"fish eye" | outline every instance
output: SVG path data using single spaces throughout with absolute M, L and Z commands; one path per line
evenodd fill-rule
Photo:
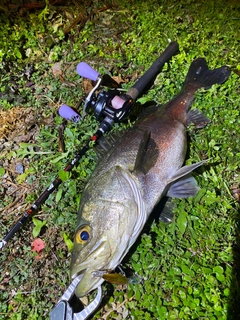
M 91 230 L 90 226 L 86 225 L 82 226 L 78 229 L 78 230 L 76 234 L 75 239 L 78 244 L 85 244 L 90 238 L 91 234 Z

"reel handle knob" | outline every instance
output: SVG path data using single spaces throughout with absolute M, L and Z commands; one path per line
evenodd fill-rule
M 64 119 L 73 121 L 74 122 L 78 122 L 80 119 L 80 115 L 75 112 L 72 108 L 67 105 L 63 104 L 64 105 L 61 105 L 58 111 L 59 115 L 64 118 Z
M 95 81 L 98 79 L 99 73 L 96 71 L 86 63 L 84 62 L 80 62 L 77 66 L 76 70 L 79 75 L 81 76 L 89 79 Z

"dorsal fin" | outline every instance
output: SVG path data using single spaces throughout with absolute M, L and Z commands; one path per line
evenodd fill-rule
M 147 118 L 145 117 L 149 116 L 156 111 L 159 107 L 159 106 L 155 104 L 153 105 L 148 106 L 142 110 L 138 118 L 138 119 L 142 120 L 141 119 Z
M 103 158 L 102 157 L 107 153 L 115 146 L 116 142 L 117 141 L 122 137 L 125 132 L 125 130 L 123 130 L 121 131 L 112 133 L 103 137 L 99 139 L 95 147 L 94 148 L 95 154 L 96 152 L 97 158 L 98 160 Z

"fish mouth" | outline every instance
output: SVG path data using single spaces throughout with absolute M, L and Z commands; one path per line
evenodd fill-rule
M 76 296 L 80 298 L 81 297 L 85 296 L 90 292 L 95 289 L 103 283 L 104 279 L 93 274 L 97 271 L 104 268 L 108 257 L 104 254 L 106 241 L 100 240 L 95 245 L 88 254 L 85 260 L 78 264 L 73 263 L 71 270 L 71 279 L 73 279 L 80 275 L 83 275 L 75 291 Z
M 87 269 L 83 269 L 83 270 L 77 272 L 72 275 L 71 276 L 72 281 L 73 280 L 77 277 L 81 275 L 82 275 L 82 278 L 84 274 Z
M 77 276 L 82 275 L 82 277 L 75 290 L 75 295 L 79 298 L 86 296 L 89 293 L 93 290 L 100 286 L 104 281 L 104 279 L 93 274 L 97 271 L 95 270 L 85 269 L 80 272 L 76 273 L 72 276 L 72 279 L 76 278 Z
M 73 279 L 77 277 L 78 275 L 82 274 L 88 270 L 93 263 L 92 262 L 96 260 L 96 258 L 100 256 L 104 251 L 107 243 L 106 240 L 107 239 L 101 239 L 91 248 L 90 252 L 89 252 L 84 260 L 78 264 L 77 262 L 77 258 L 73 256 L 72 263 L 71 261 L 72 266 L 70 267 L 71 271 L 71 279 Z M 101 256 L 105 258 L 100 260 L 105 260 L 106 262 L 106 257 L 103 255 Z M 95 271 L 97 270 L 93 270 L 93 272 Z

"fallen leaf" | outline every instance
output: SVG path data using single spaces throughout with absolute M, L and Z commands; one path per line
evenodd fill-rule
M 93 89 L 93 85 L 91 81 L 91 80 L 84 78 L 83 81 L 83 89 L 85 93 L 85 94 L 89 94 L 89 92 Z
M 40 253 L 45 247 L 45 245 L 44 241 L 39 238 L 36 238 L 31 244 L 31 250 L 34 252 Z
M 123 77 L 119 76 L 112 76 L 113 79 L 119 84 L 125 83 L 126 81 L 121 78 Z
M 59 63 L 56 63 L 51 67 L 53 75 L 56 77 L 58 77 L 62 76 L 61 63 L 57 62 Z

